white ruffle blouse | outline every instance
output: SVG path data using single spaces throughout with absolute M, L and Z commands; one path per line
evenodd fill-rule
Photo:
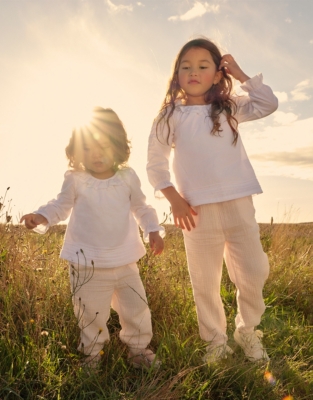
M 61 191 L 57 197 L 34 212 L 42 215 L 49 221 L 47 226 L 40 225 L 33 230 L 43 234 L 53 225 L 70 217 L 67 227 L 60 257 L 69 261 L 83 265 L 91 266 L 93 261 L 95 267 L 103 267 L 108 268 L 122 266 L 139 260 L 146 252 L 139 233 L 138 224 L 142 230 L 144 239 L 147 242 L 149 233 L 159 231 L 164 237 L 164 228 L 159 225 L 157 215 L 154 209 L 146 203 L 146 199 L 141 189 L 140 179 L 132 168 L 124 168 L 116 172 L 113 177 L 103 180 L 95 178 L 87 172 L 67 171 Z
M 211 134 L 213 120 L 209 117 L 211 105 L 198 105 L 188 106 L 178 103 L 169 121 L 171 132 L 167 142 L 168 131 L 166 122 L 161 121 L 156 132 L 156 127 L 159 116 L 154 122 L 149 139 L 147 170 L 149 181 L 155 189 L 155 196 L 160 196 L 160 190 L 172 185 L 169 169 L 169 159 L 172 146 L 174 150 L 173 167 L 179 194 L 192 206 L 225 201 L 263 192 L 258 182 L 239 135 L 236 145 L 233 144 L 233 134 L 224 114 L 220 114 L 220 120 L 222 132 L 217 136 Z M 260 119 L 274 112 L 278 106 L 278 101 L 271 88 L 262 83 L 263 78 L 260 74 L 244 82 L 241 87 L 248 95 L 232 97 L 237 106 L 237 112 L 233 115 L 239 123 Z

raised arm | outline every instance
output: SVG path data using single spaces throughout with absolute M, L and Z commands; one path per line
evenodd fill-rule
M 263 77 L 261 73 L 251 78 L 243 72 L 235 60 L 230 54 L 226 54 L 222 58 L 220 65 L 220 69 L 225 68 L 226 72 L 242 83 L 241 88 L 248 94 L 244 96 L 232 97 L 237 106 L 237 111 L 235 115 L 238 123 L 259 119 L 267 116 L 274 112 L 278 107 L 278 100 L 271 88 L 263 83 Z

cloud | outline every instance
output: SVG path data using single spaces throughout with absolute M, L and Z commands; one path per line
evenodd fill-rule
M 285 21 L 286 23 L 290 23 L 293 21 L 289 18 L 286 18 Z
M 133 11 L 133 5 L 118 5 L 118 6 L 113 3 L 109 0 L 106 0 L 107 5 L 108 3 L 109 9 L 110 11 L 115 13 L 123 11 Z
M 285 92 L 278 92 L 274 91 L 275 96 L 278 98 L 279 102 L 279 103 L 283 103 L 288 101 L 288 94 Z
M 282 125 L 289 125 L 295 122 L 298 118 L 299 117 L 295 114 L 291 112 L 286 113 L 282 111 L 276 111 L 274 114 L 274 120 L 277 124 Z
M 312 146 L 308 147 L 298 148 L 291 152 L 286 151 L 278 152 L 271 152 L 267 153 L 250 155 L 250 158 L 258 161 L 265 162 L 276 162 L 281 164 L 290 166 L 291 165 L 301 166 L 313 168 L 313 147 Z
M 312 97 L 304 92 L 306 91 L 304 90 L 311 88 L 312 86 L 309 79 L 307 79 L 297 84 L 294 90 L 292 91 L 291 92 L 293 101 L 303 101 L 308 100 Z
M 207 13 L 218 13 L 219 11 L 219 5 L 208 4 L 207 2 L 203 3 L 199 1 L 195 1 L 193 7 L 184 14 L 179 16 L 172 16 L 167 19 L 170 21 L 176 21 L 178 20 L 183 21 L 187 21 L 195 18 L 200 17 Z
M 313 44 L 313 39 L 312 39 L 308 42 L 311 44 Z

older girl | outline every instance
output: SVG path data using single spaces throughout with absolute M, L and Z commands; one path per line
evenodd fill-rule
M 269 271 L 268 259 L 261 246 L 258 225 L 255 219 L 255 212 L 251 196 L 262 192 L 244 148 L 238 130 L 238 124 L 265 117 L 277 109 L 277 99 L 270 88 L 262 83 L 262 74 L 251 78 L 245 74 L 230 54 L 222 56 L 216 45 L 209 40 L 201 38 L 190 41 L 183 46 L 176 59 L 168 90 L 159 114 L 153 125 L 149 141 L 147 170 L 149 179 L 156 191 L 161 191 L 171 204 L 175 225 L 183 229 L 188 263 L 197 311 L 200 334 L 207 344 L 205 360 L 212 362 L 226 357 L 234 351 L 227 345 L 226 322 L 220 291 L 223 259 L 224 255 L 230 277 L 237 289 L 237 304 L 238 308 L 234 338 L 251 361 L 268 360 L 268 355 L 260 339 L 263 333 L 255 329 L 265 309 L 262 290 Z M 247 96 L 237 97 L 231 95 L 232 77 L 240 81 Z M 177 184 L 177 190 L 171 181 L 169 170 L 169 155 L 174 147 L 173 169 Z

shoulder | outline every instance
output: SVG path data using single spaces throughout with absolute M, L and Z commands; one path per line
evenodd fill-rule
M 65 172 L 64 177 L 64 182 L 69 184 L 75 185 L 75 187 L 80 185 L 81 184 L 87 184 L 87 183 L 90 179 L 91 175 L 85 171 L 69 170 Z
M 132 167 L 123 167 L 117 171 L 117 177 L 127 184 L 129 186 L 140 185 L 140 180 L 137 174 Z

